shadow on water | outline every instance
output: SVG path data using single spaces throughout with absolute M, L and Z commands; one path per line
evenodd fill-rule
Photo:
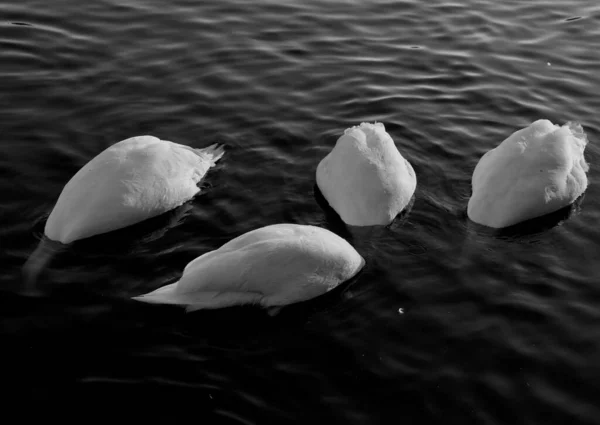
M 93 294 L 67 294 L 63 297 L 30 298 L 7 292 L 0 302 L 4 312 L 2 322 L 9 356 L 31 365 L 27 369 L 19 367 L 9 377 L 17 384 L 30 377 L 44 390 L 49 382 L 53 389 L 88 402 L 95 388 L 110 388 L 111 402 L 118 404 L 121 396 L 128 397 L 127 390 L 121 391 L 125 383 L 127 389 L 134 388 L 154 402 L 160 398 L 152 385 L 155 379 L 165 379 L 161 388 L 170 394 L 188 389 L 181 394 L 208 397 L 201 389 L 210 387 L 214 396 L 227 387 L 242 385 L 239 373 L 253 380 L 261 377 L 262 370 L 253 368 L 265 361 L 272 363 L 296 365 L 296 360 L 287 358 L 288 353 L 306 352 L 307 361 L 313 361 L 310 344 L 321 340 L 319 334 L 304 329 L 313 322 L 322 323 L 321 314 L 342 304 L 346 290 L 359 279 L 360 274 L 320 297 L 283 308 L 277 316 L 269 316 L 264 309 L 251 306 L 232 307 L 215 310 L 204 310 L 187 313 L 180 307 L 152 305 L 125 299 L 109 299 Z M 71 380 L 84 378 L 84 386 L 71 387 Z M 338 347 L 328 339 L 320 342 L 327 347 Z M 261 378 L 258 383 L 271 382 L 271 378 Z M 209 415 L 211 406 L 198 414 Z M 165 374 L 161 368 L 166 364 L 170 372 Z M 194 410 L 201 408 L 203 403 L 194 403 Z M 35 362 L 36 352 L 44 354 Z M 22 311 L 28 311 L 27 317 L 23 317 Z
M 35 250 L 29 257 L 23 266 L 22 273 L 25 286 L 25 293 L 32 295 L 39 295 L 42 289 L 37 282 L 44 270 L 56 256 L 67 252 L 76 253 L 81 256 L 87 257 L 110 256 L 117 256 L 135 253 L 151 242 L 161 238 L 166 232 L 182 223 L 193 207 L 192 201 L 188 201 L 179 207 L 160 215 L 121 229 L 79 240 L 69 244 L 65 244 L 51 240 L 44 235 Z M 45 225 L 45 221 L 40 221 L 36 226 Z
M 315 200 L 324 212 L 326 225 L 327 229 L 348 240 L 352 239 L 352 235 L 347 225 L 330 205 L 321 192 L 317 184 L 315 184 L 313 188 Z
M 141 327 L 148 329 L 169 329 L 189 337 L 214 338 L 224 344 L 258 337 L 271 330 L 300 328 L 315 314 L 337 308 L 343 304 L 352 285 L 358 281 L 362 273 L 317 298 L 282 307 L 276 314 L 270 314 L 268 310 L 258 306 L 251 305 L 235 306 L 218 309 L 207 309 L 186 313 L 182 306 L 150 304 L 116 296 L 100 295 L 79 286 L 53 292 L 52 296 L 30 297 L 11 292 L 3 292 L 1 305 L 4 313 L 2 323 L 6 334 L 22 335 L 50 330 L 54 332 L 71 330 L 75 327 L 92 327 L 111 328 L 113 323 L 119 323 L 119 329 L 114 331 L 121 334 L 133 331 Z M 22 317 L 23 310 L 28 312 L 27 318 Z

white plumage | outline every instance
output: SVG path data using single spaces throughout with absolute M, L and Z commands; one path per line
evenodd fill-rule
M 311 299 L 325 293 L 356 275 L 365 264 L 364 260 L 348 242 L 328 230 L 314 226 L 291 224 L 277 224 L 253 230 L 230 241 L 218 249 L 200 256 L 187 265 L 180 280 L 134 299 L 145 302 L 186 306 L 188 311 L 219 308 L 235 305 L 256 304 L 265 307 L 281 306 Z
M 588 166 L 584 158 L 584 151 L 588 140 L 581 126 L 576 123 L 568 123 L 562 126 L 555 125 L 547 120 L 538 120 L 527 127 L 515 132 L 498 146 L 488 152 L 481 158 L 474 171 L 472 178 L 472 195 L 468 204 L 468 216 L 474 222 L 494 228 L 502 228 L 556 211 L 574 202 L 587 189 L 587 176 Z
M 199 192 L 198 183 L 224 152 L 222 147 L 214 145 L 204 149 L 197 149 L 149 136 L 140 136 L 124 140 L 111 146 L 90 161 L 74 175 L 64 188 L 45 225 L 45 234 L 49 239 L 65 243 L 122 228 L 161 214 L 181 205 Z
M 64 244 L 129 226 L 176 208 L 189 200 L 201 190 L 197 185 L 207 172 L 224 154 L 223 147 L 216 144 L 203 149 L 197 149 L 149 136 L 140 136 L 124 140 L 111 146 L 95 157 L 78 171 L 64 187 L 45 225 L 45 236 L 23 266 L 23 271 L 28 290 L 32 291 L 36 279 L 45 266 Z
M 356 226 L 387 225 L 407 206 L 416 188 L 416 175 L 410 163 L 404 159 L 396 147 L 390 135 L 386 132 L 383 124 L 379 123 L 372 124 L 362 123 L 361 125 L 347 129 L 337 141 L 332 151 L 319 163 L 316 173 L 317 184 L 324 197 L 345 223 Z

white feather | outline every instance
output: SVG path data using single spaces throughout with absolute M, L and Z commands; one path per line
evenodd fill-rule
M 547 120 L 538 120 L 527 127 L 514 133 L 495 148 L 486 153 L 477 164 L 472 177 L 472 195 L 468 204 L 468 216 L 474 222 L 494 228 L 502 228 L 556 211 L 574 202 L 587 189 L 587 176 L 588 166 L 584 158 L 584 152 L 587 142 L 587 138 L 581 126 L 575 123 L 568 123 L 562 127 L 554 124 Z
M 45 232 L 46 236 L 53 240 L 65 243 L 122 228 L 161 214 L 177 207 L 189 200 L 199 192 L 198 184 L 212 166 L 223 156 L 224 150 L 222 146 L 214 145 L 204 149 L 197 149 L 167 141 L 151 136 L 138 136 L 116 143 L 95 157 L 76 173 L 65 186 L 46 223 Z
M 324 197 L 345 223 L 358 226 L 387 225 L 408 205 L 416 187 L 416 175 L 410 163 L 404 159 L 396 147 L 390 135 L 386 132 L 383 124 L 379 123 L 372 124 L 362 123 L 361 125 L 347 129 L 337 141 L 332 151 L 319 163 L 316 173 L 317 184 Z
M 133 299 L 145 302 L 184 305 L 190 311 L 206 308 L 218 308 L 246 304 L 258 304 L 264 307 L 285 305 L 310 299 L 325 293 L 356 275 L 364 265 L 364 260 L 348 242 L 328 230 L 312 226 L 289 224 L 278 224 L 257 229 L 235 238 L 218 249 L 207 253 L 195 259 L 186 266 L 182 276 L 178 282 Z

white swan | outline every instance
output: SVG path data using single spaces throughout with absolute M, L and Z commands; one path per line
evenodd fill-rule
M 194 197 L 200 190 L 197 185 L 207 172 L 224 153 L 222 146 L 214 145 L 204 149 L 197 149 L 149 136 L 140 136 L 127 139 L 112 145 L 90 161 L 74 175 L 64 188 L 46 223 L 45 234 L 49 239 L 66 244 L 84 238 L 122 228 L 161 214 L 177 207 Z
M 316 173 L 317 184 L 324 197 L 345 223 L 356 226 L 387 225 L 407 206 L 416 188 L 416 175 L 410 163 L 404 159 L 396 147 L 390 135 L 386 132 L 383 124 L 379 123 L 372 124 L 362 123 L 361 125 L 347 129 L 337 141 L 332 151 L 319 163 Z
M 255 304 L 265 307 L 277 307 L 314 298 L 328 291 L 357 274 L 365 264 L 364 260 L 348 242 L 328 230 L 314 226 L 290 224 L 276 224 L 253 230 L 230 241 L 218 249 L 200 256 L 187 265 L 180 280 L 134 299 L 150 303 L 185 305 L 188 311 L 203 309 L 213 309 L 236 305 Z
M 588 141 L 582 127 L 576 123 L 568 123 L 562 127 L 554 124 L 547 120 L 537 120 L 527 127 L 515 132 L 498 146 L 485 154 L 477 164 L 472 177 L 472 195 L 468 204 L 468 216 L 473 222 L 495 228 L 502 228 L 556 211 L 572 203 L 586 190 L 588 166 L 584 158 L 584 150 Z
M 203 149 L 197 149 L 149 136 L 140 136 L 127 139 L 112 145 L 94 158 L 78 171 L 64 187 L 46 223 L 44 232 L 45 236 L 23 267 L 25 280 L 30 287 L 42 269 L 62 246 L 77 240 L 126 227 L 174 209 L 189 200 L 201 190 L 197 185 L 206 173 L 224 155 L 224 148 L 216 144 Z

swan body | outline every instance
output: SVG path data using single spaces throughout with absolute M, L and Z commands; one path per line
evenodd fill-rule
M 548 120 L 537 120 L 527 127 L 515 132 L 495 148 L 486 153 L 477 164 L 472 177 L 472 195 L 468 204 L 468 216 L 473 222 L 494 228 L 502 228 L 556 211 L 574 202 L 587 188 L 587 176 L 588 166 L 584 158 L 584 151 L 588 140 L 580 124 L 570 122 L 562 126 L 554 125 Z
M 66 244 L 76 240 L 122 228 L 161 214 L 179 206 L 190 199 L 200 191 L 197 185 L 207 172 L 223 154 L 224 150 L 221 146 L 213 145 L 204 149 L 196 149 L 168 141 L 164 141 L 152 136 L 138 136 L 121 141 L 111 146 L 94 158 L 78 171 L 65 186 L 46 223 L 45 234 L 49 239 Z
M 319 163 L 316 173 L 317 184 L 324 197 L 345 223 L 356 226 L 387 225 L 407 206 L 416 188 L 416 175 L 411 165 L 399 152 L 383 124 L 379 123 L 372 124 L 362 123 L 361 125 L 347 129 L 337 141 L 332 151 Z
M 328 230 L 314 226 L 291 224 L 276 224 L 253 230 L 230 241 L 219 248 L 198 257 L 186 266 L 180 280 L 134 299 L 143 302 L 186 306 L 188 311 L 219 308 L 236 305 L 255 304 L 265 307 L 278 307 L 311 299 L 325 293 L 357 274 L 365 264 L 364 260 L 348 242 Z

